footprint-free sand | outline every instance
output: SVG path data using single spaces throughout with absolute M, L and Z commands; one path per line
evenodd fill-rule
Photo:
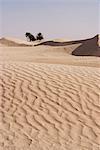
M 58 47 L 43 46 L 33 47 L 0 47 L 0 150 L 100 150 L 100 57 L 87 57 L 73 56 L 69 54 L 79 45 L 75 43 L 74 45 Z

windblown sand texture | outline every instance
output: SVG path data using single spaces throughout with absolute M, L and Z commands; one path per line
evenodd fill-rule
M 43 46 L 22 48 L 18 47 L 6 48 L 8 47 L 1 47 L 0 50 L 0 150 L 100 150 L 100 67 L 100 57 L 80 57 L 70 55 L 72 51 L 76 49 L 79 45 L 76 44 L 72 45 L 68 45 L 64 47 L 53 47 Z

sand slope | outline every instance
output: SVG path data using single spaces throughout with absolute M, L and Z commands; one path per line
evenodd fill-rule
M 70 47 L 74 45 L 78 45 L 79 46 L 72 50 L 70 54 L 72 55 L 79 56 L 99 56 L 100 58 L 100 51 L 99 44 L 100 42 L 99 35 L 96 35 L 95 37 L 88 39 L 82 40 L 70 41 L 66 39 L 67 40 L 63 39 L 57 39 L 50 41 L 46 41 L 42 40 L 45 42 L 40 41 L 30 42 L 24 41 L 26 40 L 21 40 L 13 38 L 8 37 L 4 38 L 1 38 L 0 41 L 0 47 L 25 47 L 29 46 L 27 47 L 38 46 L 43 45 L 48 46 L 59 47 L 70 46 Z
M 27 47 L 31 46 L 29 47 L 34 46 L 34 44 L 36 44 L 41 43 L 39 41 L 31 42 L 30 42 L 23 40 L 9 37 L 4 37 L 6 38 L 0 38 L 0 48 L 1 46 L 8 47 L 25 47 L 29 46 Z
M 70 46 L 74 44 L 80 44 L 80 46 L 73 50 L 71 54 L 77 56 L 98 56 L 100 57 L 99 41 L 99 35 L 96 35 L 95 37 L 88 39 L 74 41 L 60 42 L 52 41 L 48 41 L 41 43 L 40 43 L 34 46 L 44 45 L 53 46 L 65 46 L 70 45 Z
M 80 44 L 74 44 L 72 45 L 65 46 L 59 47 L 52 47 L 46 46 L 28 47 L 0 47 L 0 61 L 7 62 L 11 61 L 24 62 L 32 62 L 41 63 L 58 64 L 64 64 L 69 65 L 82 66 L 99 67 L 100 67 L 100 57 L 89 57 L 75 56 L 71 55 L 72 51 L 78 47 L 79 47 Z
M 100 57 L 89 57 L 75 56 L 71 55 L 73 51 L 82 46 L 82 43 L 78 42 L 77 41 L 73 43 L 69 42 L 69 44 L 60 46 L 55 45 L 55 46 L 46 45 L 34 46 L 23 47 L 19 45 L 16 48 L 15 45 L 7 48 L 7 43 L 11 42 L 11 39 L 9 39 L 6 44 L 0 43 L 0 150 L 100 150 Z M 17 40 L 16 43 L 19 44 L 24 44 Z
M 71 66 L 51 64 L 41 64 L 20 62 L 12 63 L 5 63 L 1 62 L 0 65 L 0 150 L 99 150 L 100 148 L 100 68 L 85 67 Z
M 82 41 L 82 45 L 75 49 L 72 53 L 73 55 L 80 56 L 99 56 L 100 57 L 99 41 L 99 36 L 98 35 L 94 37 L 83 42 Z

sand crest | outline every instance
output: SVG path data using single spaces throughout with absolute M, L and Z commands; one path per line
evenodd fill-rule
M 78 48 L 77 46 L 77 48 L 73 50 L 71 54 L 77 56 L 99 56 L 100 58 L 100 54 L 99 41 L 100 43 L 99 39 L 99 35 L 96 35 L 95 37 L 87 39 L 74 41 L 69 41 L 65 42 L 67 41 L 64 42 L 60 41 L 62 42 L 54 41 L 47 41 L 34 45 L 37 46 L 41 45 L 56 46 L 65 46 L 70 45 L 70 46 L 74 44 L 80 44 Z

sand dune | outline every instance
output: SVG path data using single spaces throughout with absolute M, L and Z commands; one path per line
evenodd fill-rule
M 87 40 L 83 42 L 81 46 L 80 46 L 72 52 L 73 55 L 80 56 L 99 56 L 100 58 L 100 52 L 99 43 L 98 45 L 99 41 L 98 43 L 99 39 L 98 35 L 93 38 Z
M 4 39 L 3 41 L 9 42 L 10 40 L 11 43 L 8 45 L 0 41 L 0 150 L 100 150 L 100 83 L 100 57 L 87 57 L 77 56 L 71 55 L 73 51 L 83 45 L 78 40 L 78 42 L 69 43 L 69 44 L 61 46 L 51 46 L 47 45 L 31 46 L 18 46 L 21 44 L 26 44 L 26 43 L 16 40 L 15 39 L 13 44 L 11 38 L 7 41 Z M 15 48 L 15 43 L 19 44 Z
M 64 46 L 76 44 L 81 44 L 81 46 L 80 46 L 73 51 L 72 54 L 72 55 L 79 56 L 99 56 L 100 58 L 100 54 L 99 41 L 99 35 L 97 35 L 94 37 L 89 39 L 81 40 L 74 41 L 60 42 L 52 41 L 48 41 L 41 43 L 40 43 L 34 46 L 44 45 L 53 46 Z
M 83 66 L 96 67 L 100 67 L 100 57 L 89 57 L 75 56 L 70 54 L 75 50 L 75 49 L 81 45 L 82 44 L 74 44 L 70 45 L 61 47 L 57 47 L 43 46 L 43 45 L 35 47 L 0 47 L 0 61 L 7 62 L 11 61 L 28 62 L 44 63 L 55 64 L 62 64 L 78 66 Z
M 32 45 L 26 44 L 22 43 L 24 42 L 21 43 L 17 41 L 17 42 L 14 40 L 12 40 L 8 38 L 9 39 L 5 38 L 1 38 L 0 41 L 0 45 L 1 43 L 3 47 L 3 45 L 8 47 L 8 46 L 12 47 L 10 46 L 19 47 L 31 46 Z
M 28 41 L 16 38 L 8 37 L 3 37 L 5 38 L 0 38 L 0 47 L 24 47 L 31 46 L 29 47 L 36 45 L 37 44 L 41 44 L 39 43 L 43 42 L 43 40 L 41 41 L 35 40 L 37 41 L 32 42 L 28 42 Z
M 1 62 L 0 65 L 0 122 L 0 150 L 38 150 L 76 150 L 99 150 L 100 148 L 100 93 L 100 69 L 89 67 L 81 67 L 73 66 L 44 64 L 28 63 L 22 62 L 24 63 L 15 62 L 17 63 L 5 63 Z
M 22 46 L 23 47 L 28 46 L 32 46 L 43 43 L 44 40 L 40 41 L 37 40 L 33 42 L 28 42 L 28 41 L 16 38 L 8 37 L 3 37 L 5 38 L 0 38 L 0 47 L 6 46 L 6 47 L 10 46 L 9 47 L 13 46 L 11 47 L 17 47 L 15 46 L 19 47 Z M 70 41 L 66 39 L 53 39 L 54 42 L 61 42 L 61 43 L 65 41 Z
M 37 41 L 33 42 L 29 42 L 25 40 L 14 38 L 8 37 L 4 37 L 6 38 L 1 38 L 0 41 L 0 46 L 13 47 L 21 47 L 34 46 L 34 44 L 38 44 L 41 42 Z M 1 44 L 2 44 L 2 45 L 1 46 Z
M 68 41 L 68 39 L 66 43 L 65 39 L 54 39 L 56 40 L 41 42 L 43 41 L 28 42 L 26 41 L 13 38 L 1 38 L 0 41 L 0 47 L 6 46 L 6 47 L 10 46 L 9 47 L 13 46 L 11 47 L 20 47 L 35 46 L 39 46 L 43 45 L 48 46 L 58 47 L 67 46 L 69 45 L 70 46 L 77 44 L 78 45 L 79 43 L 79 46 L 75 49 L 73 49 L 73 50 L 70 54 L 77 56 L 98 56 L 100 57 L 99 39 L 99 35 L 96 35 L 95 37 L 88 39 L 82 40 L 72 41 Z

